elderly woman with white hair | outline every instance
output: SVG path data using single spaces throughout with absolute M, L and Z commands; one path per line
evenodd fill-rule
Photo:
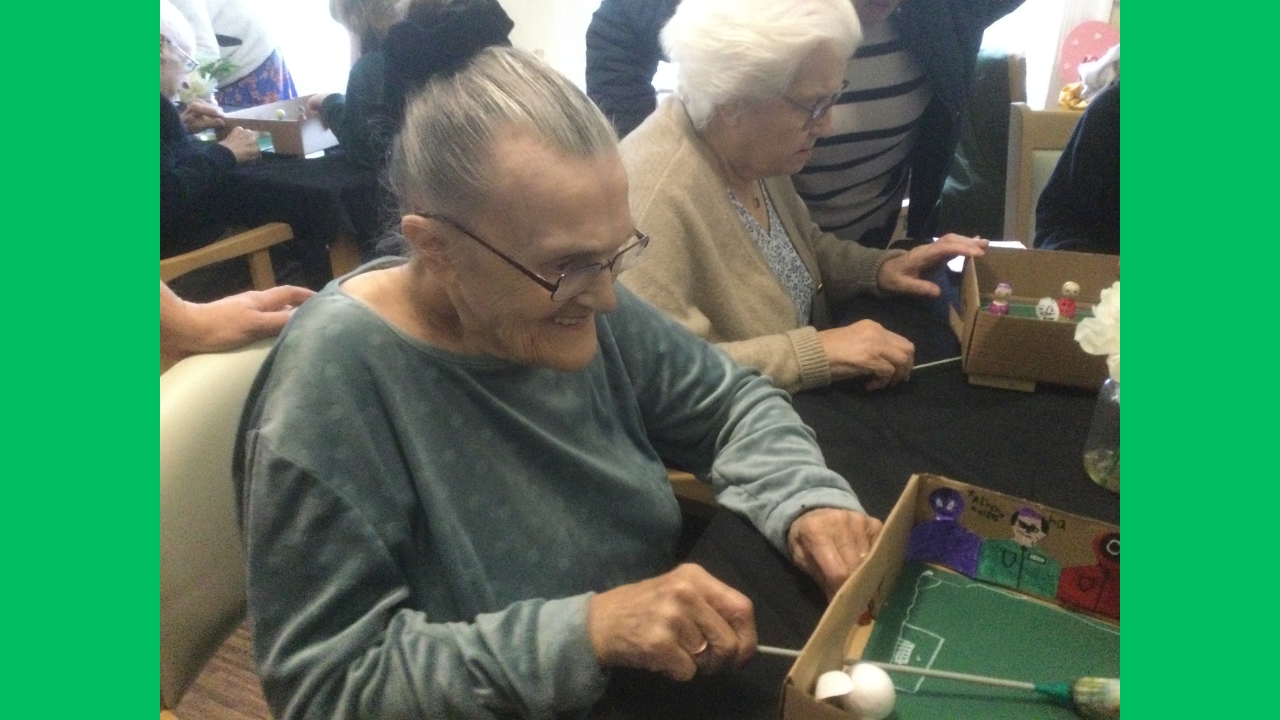
M 869 320 L 832 328 L 833 312 L 858 293 L 940 296 L 940 288 L 924 278 L 955 255 L 980 256 L 986 243 L 952 235 L 910 251 L 869 249 L 822 232 L 813 222 L 789 180 L 810 158 L 816 141 L 830 133 L 829 111 L 844 86 L 844 69 L 862 36 L 858 19 L 849 0 L 683 0 L 661 35 L 664 50 L 679 67 L 679 90 L 620 144 L 631 182 L 630 203 L 636 220 L 653 238 L 651 249 L 621 281 L 696 334 L 718 345 L 741 364 L 757 368 L 789 392 L 824 386 L 835 380 L 866 377 L 869 390 L 907 379 L 915 357 L 913 343 Z
M 682 519 L 663 464 L 667 458 L 712 481 L 721 503 L 749 520 L 768 555 L 787 558 L 831 594 L 863 561 L 879 531 L 844 480 L 824 466 L 819 449 L 781 391 L 687 332 L 613 281 L 645 251 L 648 240 L 631 222 L 625 174 L 608 121 L 580 90 L 527 51 L 488 46 L 451 77 L 433 77 L 411 102 L 389 168 L 409 257 L 378 259 L 330 285 L 299 309 L 269 356 L 247 401 L 237 458 L 255 647 L 266 697 L 277 718 L 583 717 L 602 694 L 614 668 L 640 669 L 682 680 L 748 660 L 757 646 L 753 606 L 744 595 L 694 564 L 677 565 L 672 553 Z

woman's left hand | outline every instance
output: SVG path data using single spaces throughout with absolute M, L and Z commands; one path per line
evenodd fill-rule
M 183 111 L 181 115 L 181 120 L 188 133 L 195 133 L 206 129 L 223 127 L 225 114 L 221 108 L 215 105 L 200 101 L 191 101 Z
M 817 508 L 805 512 L 794 520 L 788 532 L 788 543 L 794 563 L 817 581 L 830 599 L 844 582 L 865 560 L 882 528 L 881 521 L 859 512 L 838 508 Z
M 881 265 L 877 280 L 881 292 L 940 297 L 941 289 L 933 282 L 923 279 L 956 256 L 977 257 L 984 254 L 989 241 L 979 238 L 971 238 L 955 234 L 946 234 L 934 242 L 914 248 L 907 253 L 887 261 Z

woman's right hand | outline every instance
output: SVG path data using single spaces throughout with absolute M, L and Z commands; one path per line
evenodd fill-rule
M 661 673 L 677 681 L 687 681 L 699 672 L 712 672 L 728 661 L 740 666 L 754 655 L 757 642 L 752 603 L 747 597 L 715 578 L 697 564 L 683 564 L 669 572 L 654 578 L 618 587 L 591 597 L 587 629 L 598 660 L 604 667 L 630 667 Z
M 235 157 L 237 164 L 241 164 L 259 159 L 261 155 L 256 136 L 251 132 L 238 126 L 233 128 L 219 144 L 231 150 Z
M 866 376 L 872 376 L 866 386 L 867 390 L 878 390 L 905 380 L 909 377 L 914 361 L 914 345 L 907 339 L 886 329 L 877 322 L 870 320 L 863 320 L 847 326 L 821 331 L 817 334 L 829 362 L 832 380 L 836 381 Z

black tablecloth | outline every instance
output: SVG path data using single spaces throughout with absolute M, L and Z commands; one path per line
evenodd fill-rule
M 883 518 L 893 506 L 912 473 L 929 472 L 1109 522 L 1119 523 L 1119 496 L 1094 484 L 1083 468 L 1082 453 L 1097 393 L 1041 384 L 1034 394 L 969 385 L 958 361 L 913 372 L 909 382 L 884 390 L 866 393 L 855 380 L 838 383 L 825 389 L 797 394 L 792 404 L 805 422 L 815 430 L 828 465 L 848 479 L 870 514 Z M 916 365 L 960 356 L 960 344 L 945 319 L 945 302 L 859 297 L 838 315 L 848 320 L 867 317 L 908 338 L 916 345 Z M 954 277 L 944 272 L 936 278 L 943 286 L 945 298 L 954 296 Z
M 884 519 L 914 472 L 930 472 L 1113 523 L 1119 523 L 1119 496 L 1092 483 L 1082 466 L 1082 449 L 1097 395 L 1088 391 L 1042 386 L 1034 394 L 969 386 L 958 362 L 916 371 L 908 382 L 887 390 L 866 393 L 856 382 L 840 383 L 824 390 L 801 393 L 794 398 L 794 408 L 815 431 L 828 465 L 848 479 L 870 514 Z M 722 510 L 715 516 L 688 558 L 753 600 L 761 644 L 801 648 L 820 618 L 825 602 L 815 583 L 797 570 L 742 519 Z M 753 718 L 776 719 L 781 686 L 792 661 L 761 655 L 744 667 L 678 684 L 647 672 L 616 671 L 607 696 L 593 716 L 603 718 Z M 945 302 L 860 298 L 838 314 L 847 320 L 870 318 L 915 342 L 917 364 L 959 355 L 959 344 L 945 320 Z M 936 278 L 944 284 L 954 279 L 944 272 Z M 944 287 L 944 296 L 952 296 L 954 287 Z

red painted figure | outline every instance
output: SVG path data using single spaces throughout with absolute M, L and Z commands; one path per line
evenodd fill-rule
M 1080 289 L 1078 284 L 1072 281 L 1067 281 L 1062 288 L 1062 296 L 1058 299 L 1059 315 L 1060 319 L 1067 320 L 1074 320 L 1076 312 L 1076 299 Z
M 1119 567 L 1120 547 L 1119 532 L 1107 532 L 1094 537 L 1093 548 L 1099 564 L 1090 566 L 1074 566 L 1063 569 L 1059 579 L 1057 597 L 1063 604 L 1080 608 L 1116 618 L 1120 616 L 1120 586 Z

